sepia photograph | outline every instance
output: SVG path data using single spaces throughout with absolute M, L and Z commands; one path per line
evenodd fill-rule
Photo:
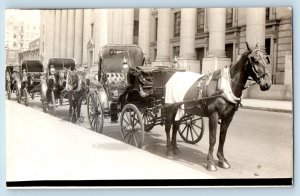
M 293 9 L 289 7 L 217 7 L 191 8 L 112 8 L 80 9 L 5 9 L 5 114 L 6 186 L 10 188 L 61 187 L 171 187 L 293 186 L 294 174 L 293 59 Z

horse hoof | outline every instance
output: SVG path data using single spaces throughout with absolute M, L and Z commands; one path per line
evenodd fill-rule
M 226 161 L 219 161 L 219 166 L 224 169 L 228 169 L 231 168 L 230 164 Z
M 210 171 L 217 171 L 217 167 L 215 165 L 211 164 L 207 164 L 207 170 Z
M 180 154 L 182 152 L 178 149 L 180 148 L 175 148 L 174 150 L 173 148 L 173 153 L 176 154 Z

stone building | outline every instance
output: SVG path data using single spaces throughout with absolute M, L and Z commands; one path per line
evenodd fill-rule
M 19 52 L 18 56 L 19 62 L 20 64 L 22 60 L 40 60 L 40 38 L 38 38 L 34 40 L 29 43 L 29 49 L 25 51 L 21 52 Z
M 84 9 L 52 10 L 45 10 L 41 11 L 40 40 L 40 54 L 45 61 L 51 57 L 67 57 L 74 58 L 79 66 L 86 66 L 92 68 L 98 63 L 101 47 L 107 44 L 139 44 L 144 51 L 147 63 L 153 66 L 160 65 L 166 65 L 171 66 L 175 57 L 180 65 L 188 70 L 203 73 L 211 71 L 236 62 L 246 48 L 246 41 L 253 46 L 257 43 L 263 48 L 270 57 L 272 68 L 272 77 L 273 87 L 266 93 L 257 93 L 257 88 L 253 87 L 247 91 L 246 96 L 253 98 L 276 99 L 291 99 L 292 69 L 291 59 L 292 49 L 292 23 L 291 8 L 273 8 L 191 8 L 173 9 L 169 8 L 157 9 Z
M 5 45 L 6 61 L 6 65 L 13 65 L 18 64 L 20 60 L 18 55 L 19 53 L 29 49 L 29 42 L 35 39 L 39 38 L 39 32 L 40 34 L 38 17 L 40 13 L 38 10 L 21 10 L 9 9 L 5 11 Z

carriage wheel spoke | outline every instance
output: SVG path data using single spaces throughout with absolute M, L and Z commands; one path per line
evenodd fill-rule
M 135 141 L 135 146 L 139 146 L 137 144 L 136 136 L 134 135 L 133 135 L 134 143 Z
M 123 132 L 127 132 L 126 136 L 125 134 L 124 137 L 124 141 L 129 134 L 130 136 L 130 131 L 123 130 Z
M 193 132 L 196 134 L 197 138 L 200 136 L 198 134 L 192 125 L 191 127 Z M 193 135 L 193 134 L 192 133 L 192 135 Z
M 189 125 L 187 125 L 187 128 L 186 137 L 188 140 L 189 129 Z
M 187 129 L 187 124 L 181 132 L 183 134 L 186 129 Z
M 196 124 L 192 124 L 195 126 L 200 129 L 201 129 L 203 128 L 199 126 Z
M 191 134 L 192 141 L 194 141 L 193 130 L 193 128 L 190 124 L 190 129 L 191 131 L 190 136 Z

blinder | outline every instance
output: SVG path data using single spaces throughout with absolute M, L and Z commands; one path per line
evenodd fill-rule
M 248 56 L 249 63 L 248 64 L 246 67 L 246 71 L 247 71 L 249 76 L 258 84 L 261 84 L 261 78 L 264 78 L 266 74 L 267 73 L 260 73 L 259 69 L 258 71 L 255 65 L 258 64 L 259 64 L 265 68 L 263 69 L 267 69 L 267 64 L 271 63 L 270 62 L 269 57 L 267 56 L 262 57 L 263 54 L 260 49 L 255 49 L 251 51 L 250 52 Z M 265 57 L 266 61 L 264 59 Z

